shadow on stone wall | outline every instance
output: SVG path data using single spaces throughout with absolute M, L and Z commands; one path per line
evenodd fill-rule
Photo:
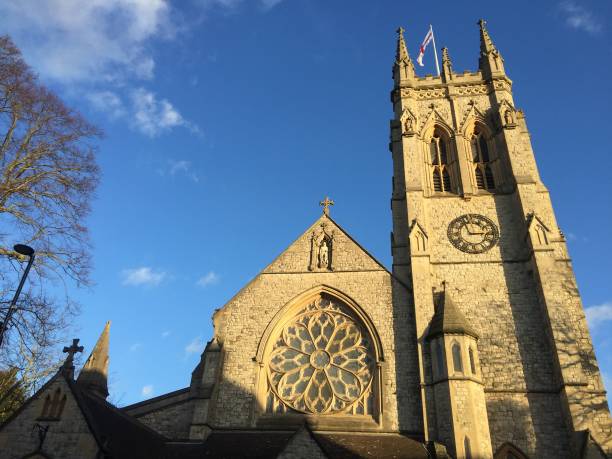
M 559 394 L 559 387 L 556 381 L 554 363 L 556 359 L 547 330 L 548 324 L 541 307 L 526 239 L 528 228 L 515 220 L 521 213 L 517 195 L 497 195 L 495 201 L 500 230 L 500 251 L 504 261 L 503 266 L 515 340 L 519 351 L 521 372 L 515 375 L 503 374 L 502 379 L 508 381 L 507 387 L 498 387 L 487 392 L 487 406 L 494 450 L 507 441 L 516 445 L 533 457 L 544 458 L 569 457 L 569 434 L 563 418 Z M 503 300 L 496 304 L 492 304 L 491 308 L 504 308 L 509 305 Z M 504 368 L 509 362 L 491 361 L 498 368 Z M 504 337 L 491 337 L 503 343 Z M 524 232 L 515 230 L 523 226 Z
M 392 284 L 393 320 L 394 334 L 395 364 L 396 394 L 388 394 L 388 396 L 396 396 L 397 402 L 399 430 L 413 437 L 422 439 L 424 435 L 419 373 L 416 321 L 414 307 L 412 303 L 412 292 L 402 283 L 393 278 Z

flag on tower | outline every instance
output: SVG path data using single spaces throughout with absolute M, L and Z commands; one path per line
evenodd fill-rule
M 436 68 L 438 76 L 440 75 L 439 65 L 438 60 L 435 41 L 432 25 L 430 27 L 419 49 L 419 54 L 417 58 L 418 63 L 422 68 L 424 65 L 422 60 L 424 56 L 425 50 L 429 43 L 433 42 L 434 53 Z
M 424 56 L 425 50 L 428 45 L 433 39 L 433 30 L 431 24 L 430 27 L 419 49 L 419 54 L 417 58 L 417 61 L 420 66 L 424 66 L 422 60 Z

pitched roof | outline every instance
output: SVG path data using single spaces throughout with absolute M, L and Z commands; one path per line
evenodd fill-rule
M 430 459 L 426 446 L 422 443 L 399 434 L 359 433 L 327 433 L 313 432 L 313 436 L 328 457 L 336 459 L 378 458 L 383 459 Z
M 213 431 L 207 438 L 204 443 L 193 443 L 189 442 L 181 443 L 170 442 L 166 444 L 165 457 L 169 459 L 179 458 L 181 459 L 226 458 L 239 459 L 246 458 L 261 459 L 276 458 L 284 448 L 295 433 L 290 431 L 282 432 L 261 431 L 253 430 L 251 431 Z
M 469 324 L 464 316 L 451 299 L 449 293 L 446 289 L 438 295 L 438 300 L 435 308 L 435 312 L 431 322 L 427 336 L 427 339 L 432 339 L 437 336 L 449 333 L 454 333 L 470 335 L 477 339 L 479 338 L 478 334 Z

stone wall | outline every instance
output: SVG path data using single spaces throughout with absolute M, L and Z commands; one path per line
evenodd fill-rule
M 408 296 L 404 287 L 396 285 L 395 290 L 404 289 L 404 294 L 393 302 L 394 282 L 391 275 L 327 217 L 322 217 L 267 268 L 225 305 L 221 312 L 217 334 L 223 348 L 224 360 L 212 424 L 225 427 L 255 426 L 260 408 L 254 395 L 265 376 L 262 369 L 268 362 L 258 363 L 256 356 L 266 329 L 285 305 L 302 293 L 325 285 L 351 298 L 368 316 L 381 340 L 384 360 L 381 364 L 382 379 L 383 411 L 381 422 L 383 429 L 422 432 L 421 410 L 419 397 L 416 341 L 412 327 L 414 320 L 408 304 Z M 332 257 L 332 270 L 309 270 L 311 255 L 311 235 L 322 223 L 327 224 L 329 231 L 334 231 Z M 402 405 L 398 409 L 398 399 Z
M 3 427 L 0 431 L 0 459 L 18 459 L 37 450 L 39 442 L 35 424 L 49 427 L 43 446 L 42 451 L 47 453 L 52 457 L 71 459 L 96 459 L 98 451 L 98 446 L 64 378 L 60 376 L 54 379 L 45 389 L 30 400 L 17 417 Z M 59 420 L 53 421 L 39 419 L 43 411 L 44 401 L 47 394 L 53 394 L 60 387 L 61 393 L 67 395 L 66 402 Z

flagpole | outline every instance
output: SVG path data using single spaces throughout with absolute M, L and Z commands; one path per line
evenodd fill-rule
M 435 42 L 435 34 L 433 33 L 433 29 L 431 23 L 430 25 L 430 29 L 432 33 L 432 40 L 434 51 L 435 60 L 437 73 L 437 76 L 440 76 L 440 71 L 438 59 L 436 43 Z

